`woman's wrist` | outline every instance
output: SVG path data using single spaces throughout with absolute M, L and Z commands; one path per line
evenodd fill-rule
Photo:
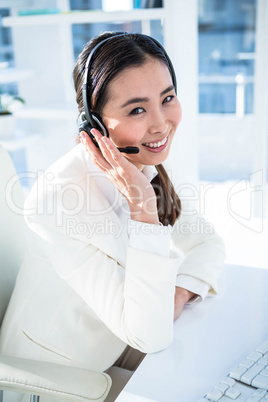
M 131 214 L 131 219 L 134 221 L 140 222 L 157 225 L 161 225 L 161 223 L 159 221 L 158 214 L 153 214 L 143 213 L 139 211 L 132 211 Z
M 196 294 L 186 289 L 176 286 L 175 289 L 175 300 L 181 304 L 185 304 L 194 297 L 196 296 Z
M 137 221 L 145 223 L 160 225 L 157 209 L 156 203 L 156 199 L 153 203 L 151 199 L 151 203 L 143 203 L 142 207 L 141 204 L 137 205 L 130 205 L 130 211 L 131 219 Z
M 156 219 L 151 219 L 140 217 L 132 217 L 131 215 L 131 219 L 134 221 L 150 224 L 155 225 L 161 225 L 161 223 L 160 223 L 158 218 Z
M 195 296 L 195 293 L 191 292 L 186 289 L 179 287 L 176 286 L 175 288 L 174 307 L 174 321 L 179 317 L 183 310 L 185 304 L 191 299 Z

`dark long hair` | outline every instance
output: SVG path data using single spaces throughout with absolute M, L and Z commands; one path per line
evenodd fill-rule
M 165 63 L 170 70 L 169 64 L 162 49 L 151 40 L 142 35 L 136 34 L 128 34 L 115 37 L 112 41 L 108 40 L 97 51 L 91 64 L 89 80 L 90 86 L 90 92 L 88 97 L 91 101 L 90 109 L 101 116 L 104 107 L 108 100 L 109 92 L 107 88 L 112 79 L 126 68 L 144 65 L 149 58 L 155 58 Z M 180 214 L 181 210 L 181 203 L 163 165 L 159 163 L 156 167 L 158 174 L 151 182 L 157 198 L 157 204 L 159 220 L 164 226 L 173 225 Z M 77 59 L 73 73 L 73 77 L 78 108 L 80 114 L 84 112 L 82 89 L 85 71 L 85 64 L 92 49 L 99 43 L 105 39 L 122 33 L 124 32 L 104 32 L 87 43 Z M 80 141 L 79 135 L 76 141 Z

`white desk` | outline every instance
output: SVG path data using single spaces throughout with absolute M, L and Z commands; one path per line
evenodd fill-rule
M 117 398 L 116 402 L 147 402 L 151 401 L 172 402 L 197 402 L 204 395 L 233 368 L 266 339 L 268 338 L 268 270 L 254 268 L 226 265 L 219 281 L 219 296 L 207 299 L 203 303 L 193 306 L 187 306 L 178 320 L 174 323 L 174 341 L 166 350 L 158 353 L 147 355 L 124 389 Z

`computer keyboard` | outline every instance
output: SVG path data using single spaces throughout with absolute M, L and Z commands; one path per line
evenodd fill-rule
M 237 366 L 230 371 L 229 375 L 212 388 L 199 402 L 204 401 L 216 401 L 225 402 L 229 401 L 250 402 L 268 401 L 268 339 L 259 346 L 259 347 Z

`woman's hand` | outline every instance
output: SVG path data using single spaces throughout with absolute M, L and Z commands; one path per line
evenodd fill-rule
M 175 286 L 174 307 L 174 321 L 176 321 L 181 314 L 183 310 L 184 306 L 191 298 L 195 296 L 195 294 L 183 288 Z
M 151 184 L 142 172 L 133 164 L 124 157 L 118 150 L 109 138 L 102 136 L 96 129 L 92 129 L 91 132 L 94 136 L 98 144 L 100 149 L 97 148 L 89 137 L 85 132 L 81 132 L 82 142 L 86 150 L 93 161 L 101 170 L 107 174 L 109 178 L 124 196 L 128 202 L 132 219 L 138 221 L 154 224 L 159 224 L 157 209 L 157 205 L 155 193 Z

